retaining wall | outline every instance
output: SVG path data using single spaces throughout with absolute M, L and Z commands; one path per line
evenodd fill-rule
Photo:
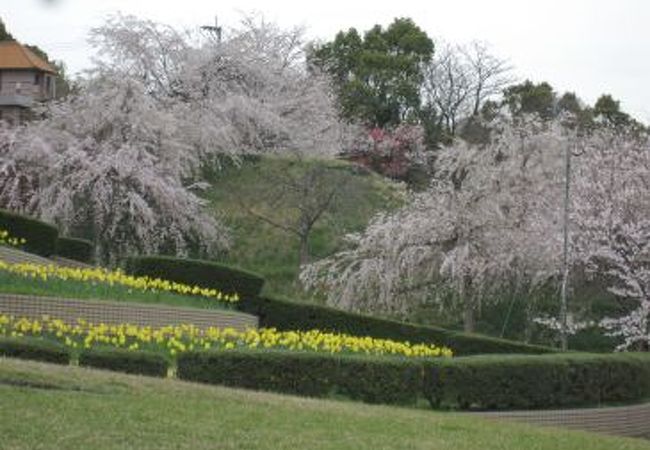
M 620 436 L 650 438 L 650 403 L 617 407 L 556 410 L 524 411 L 487 412 L 465 413 L 492 419 L 506 420 L 529 423 L 537 425 L 561 427 Z
M 225 310 L 174 307 L 163 305 L 150 305 L 137 303 L 71 299 L 8 294 L 0 294 L 0 312 L 18 317 L 41 318 L 44 314 L 68 322 L 74 322 L 78 317 L 93 323 L 118 324 L 123 322 L 141 326 L 159 327 L 169 325 L 192 324 L 203 329 L 210 327 L 230 327 L 240 330 L 258 327 L 258 320 L 256 316 L 238 312 Z

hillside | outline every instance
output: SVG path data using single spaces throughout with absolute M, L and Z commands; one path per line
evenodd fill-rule
M 42 448 L 44 442 L 50 448 L 111 450 L 128 448 L 149 449 L 243 449 L 256 450 L 307 449 L 405 449 L 472 450 L 477 448 L 511 450 L 526 448 L 540 449 L 647 450 L 650 446 L 647 441 L 603 436 L 579 432 L 504 423 L 494 423 L 481 419 L 414 409 L 394 408 L 336 401 L 316 400 L 192 384 L 171 380 L 160 380 L 71 367 L 65 367 L 0 358 L 0 396 L 5 404 L 0 410 L 0 447 L 15 450 Z
M 277 222 L 295 221 L 297 211 L 295 199 L 288 194 L 283 183 L 290 179 L 299 181 L 311 173 L 315 173 L 326 194 L 329 186 L 339 189 L 330 209 L 316 222 L 308 243 L 311 259 L 323 258 L 341 248 L 344 234 L 362 230 L 376 212 L 397 207 L 404 197 L 405 187 L 344 161 L 302 160 L 273 157 L 263 157 L 244 161 L 240 167 L 226 166 L 208 176 L 211 186 L 205 195 L 225 223 L 231 227 L 233 234 L 233 246 L 225 261 L 263 274 L 267 278 L 266 293 L 305 296 L 295 284 L 299 265 L 299 241 L 297 236 L 269 224 L 255 215 L 263 216 Z

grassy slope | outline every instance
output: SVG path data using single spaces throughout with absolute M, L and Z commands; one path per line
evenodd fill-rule
M 376 174 L 361 173 L 351 164 L 341 161 L 306 160 L 292 164 L 290 160 L 274 157 L 266 157 L 257 162 L 245 162 L 241 168 L 225 168 L 211 178 L 212 187 L 205 195 L 217 211 L 222 212 L 223 219 L 233 229 L 234 245 L 226 261 L 263 274 L 267 279 L 266 293 L 305 297 L 295 285 L 298 269 L 298 241 L 295 236 L 265 223 L 250 215 L 242 205 L 273 217 L 284 218 L 292 215 L 291 208 L 275 208 L 269 210 L 267 194 L 276 190 L 277 176 L 290 170 L 294 175 L 303 173 L 314 165 L 332 168 L 330 176 L 333 184 L 345 185 L 345 195 L 340 196 L 334 211 L 325 214 L 315 227 L 310 243 L 313 259 L 323 258 L 341 248 L 343 234 L 362 230 L 372 216 L 381 210 L 397 206 L 403 197 L 404 188 Z
M 434 449 L 445 450 L 504 449 L 531 449 L 650 450 L 650 442 L 554 429 L 546 429 L 516 424 L 494 423 L 480 419 L 420 410 L 383 407 L 344 402 L 316 400 L 198 385 L 169 380 L 159 380 L 70 367 L 64 367 L 0 358 L 0 437 L 0 448 L 9 450 L 51 448 L 80 449 L 224 449 L 276 450 L 287 449 Z

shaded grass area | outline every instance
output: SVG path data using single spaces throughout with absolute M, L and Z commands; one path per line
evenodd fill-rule
M 497 449 L 531 449 L 650 450 L 650 443 L 642 440 L 618 438 L 557 429 L 548 429 L 435 412 L 367 405 L 336 401 L 306 399 L 186 383 L 173 380 L 159 380 L 71 367 L 64 367 L 0 358 L 0 397 L 4 404 L 0 411 L 1 448 L 17 450 L 42 448 L 93 449 L 102 450 L 132 448 L 145 449 L 242 449 L 261 450 L 302 449 L 429 449 L 452 450 Z
M 327 182 L 333 186 L 341 186 L 340 193 L 330 209 L 316 223 L 309 241 L 310 256 L 315 260 L 328 256 L 342 248 L 344 234 L 363 230 L 371 218 L 379 211 L 396 208 L 404 199 L 404 187 L 376 174 L 365 171 L 345 161 L 317 160 L 313 159 L 301 160 L 273 157 L 262 157 L 257 159 L 244 161 L 240 167 L 225 167 L 208 176 L 211 186 L 204 196 L 233 232 L 234 242 L 231 250 L 223 261 L 263 274 L 267 280 L 265 292 L 301 298 L 307 297 L 296 284 L 299 267 L 299 242 L 296 236 L 272 226 L 250 214 L 251 209 L 278 222 L 291 221 L 296 216 L 295 199 L 278 200 L 272 205 L 270 199 L 281 196 L 281 177 L 290 176 L 297 178 L 316 168 L 325 168 L 327 172 Z
M 179 307 L 188 307 L 208 309 L 234 309 L 231 305 L 219 302 L 213 299 L 199 296 L 186 296 L 159 291 L 155 292 L 134 290 L 123 286 L 98 283 L 83 282 L 72 280 L 62 280 L 54 278 L 50 278 L 46 281 L 0 271 L 0 292 L 4 293 L 77 299 L 85 299 L 167 305 Z

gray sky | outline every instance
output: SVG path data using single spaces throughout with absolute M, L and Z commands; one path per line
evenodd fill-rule
M 447 0 L 443 1 L 381 0 L 368 1 L 334 0 L 319 1 L 207 0 L 59 0 L 55 2 L 40 0 L 0 0 L 0 16 L 17 39 L 27 43 L 39 45 L 54 58 L 64 60 L 73 73 L 89 66 L 92 52 L 86 41 L 87 30 L 101 23 L 105 15 L 118 11 L 186 28 L 212 23 L 216 13 L 222 26 L 235 25 L 243 13 L 258 12 L 283 26 L 305 25 L 309 38 L 331 39 L 337 31 L 351 27 L 364 31 L 376 23 L 387 24 L 395 17 L 410 17 L 432 37 L 458 43 L 479 40 L 489 42 L 495 54 L 510 61 L 518 78 L 549 82 L 559 91 L 572 90 L 591 104 L 601 93 L 609 93 L 622 101 L 623 109 L 650 124 L 650 2 L 643 0 L 551 0 L 532 2 L 517 0 Z

